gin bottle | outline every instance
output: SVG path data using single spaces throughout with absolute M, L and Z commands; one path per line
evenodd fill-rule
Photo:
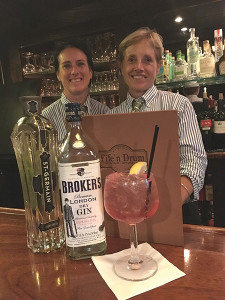
M 47 119 L 40 115 L 41 109 L 41 97 L 34 96 L 20 97 L 22 103 L 25 116 L 19 119 L 12 131 L 11 138 L 16 157 L 20 175 L 24 199 L 25 212 L 27 232 L 27 246 L 35 253 L 41 252 L 46 253 L 50 252 L 61 247 L 64 242 L 64 236 L 63 221 L 60 202 L 58 183 L 57 156 L 57 136 L 56 131 Z
M 188 41 L 187 42 L 187 54 L 188 72 L 188 78 L 190 79 L 198 77 L 199 73 L 199 41 L 198 37 L 195 37 L 195 28 L 191 28 L 189 29 L 190 35 L 190 37 Z
M 64 215 L 64 222 L 66 238 L 66 252 L 68 257 L 75 260 L 87 258 L 94 255 L 101 255 L 105 253 L 106 247 L 106 240 L 104 222 L 104 214 L 102 192 L 102 187 L 100 171 L 100 163 L 97 155 L 97 151 L 94 143 L 87 136 L 84 132 L 81 124 L 80 103 L 68 103 L 66 106 L 66 118 L 71 127 L 62 144 L 61 151 L 59 158 L 59 171 L 61 195 Z

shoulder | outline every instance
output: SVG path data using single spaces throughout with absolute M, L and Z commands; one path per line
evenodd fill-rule
M 110 110 L 108 106 L 104 104 L 103 104 L 96 100 L 92 98 L 90 98 L 90 111 L 91 109 L 90 113 L 93 115 L 98 114 L 105 114 L 109 113 Z
M 42 114 L 43 116 L 47 115 L 51 112 L 53 111 L 58 107 L 62 105 L 61 98 L 59 98 L 59 99 L 55 101 L 51 104 L 42 110 Z
M 178 93 L 176 93 L 164 91 L 159 90 L 159 95 L 163 102 L 171 107 L 171 109 L 178 109 L 178 110 L 186 106 L 191 106 L 189 99 L 182 95 Z
M 110 114 L 124 113 L 128 113 L 131 112 L 132 105 L 131 104 L 128 100 L 127 98 L 126 100 L 124 100 L 121 104 L 114 108 L 110 110 Z

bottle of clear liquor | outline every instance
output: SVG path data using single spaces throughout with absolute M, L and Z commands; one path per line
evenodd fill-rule
M 200 77 L 204 78 L 207 77 L 211 77 L 215 76 L 215 60 L 214 56 L 211 52 L 211 47 L 209 43 L 209 40 L 205 40 L 204 42 L 203 40 L 203 49 L 204 51 L 201 57 L 200 58 Z
M 182 59 L 182 55 L 181 50 L 177 50 L 176 55 L 175 67 L 174 67 L 175 69 L 174 74 L 175 76 L 174 80 L 176 81 L 180 81 L 185 79 L 186 75 L 185 72 L 186 74 L 186 62 Z
M 188 78 L 190 79 L 198 77 L 199 75 L 200 68 L 199 67 L 199 38 L 195 36 L 195 28 L 191 28 L 189 29 L 190 35 L 190 37 L 188 41 L 187 42 L 187 54 L 188 72 Z
M 27 229 L 27 246 L 35 253 L 41 252 L 46 253 L 50 252 L 61 247 L 65 239 L 58 184 L 57 153 L 57 136 L 56 131 L 47 119 L 40 115 L 41 111 L 41 97 L 34 96 L 20 97 L 22 103 L 25 116 L 19 119 L 15 125 L 12 132 L 11 137 L 18 165 L 21 181 L 24 199 L 26 223 Z
M 106 249 L 106 240 L 104 222 L 104 215 L 101 178 L 100 169 L 100 163 L 97 154 L 97 150 L 93 142 L 84 132 L 81 124 L 80 103 L 68 103 L 66 106 L 66 118 L 69 123 L 71 128 L 63 141 L 59 158 L 59 171 L 61 194 L 63 207 L 65 231 L 66 231 L 66 252 L 68 257 L 75 260 L 87 258 L 94 255 L 101 255 L 105 253 Z

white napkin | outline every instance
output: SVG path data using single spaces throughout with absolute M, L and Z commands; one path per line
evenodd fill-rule
M 143 243 L 138 246 L 139 253 L 145 253 L 150 256 L 157 261 L 158 265 L 158 270 L 156 274 L 148 279 L 141 281 L 130 281 L 124 280 L 119 277 L 114 273 L 113 266 L 113 262 L 122 256 L 129 255 L 130 253 L 130 249 L 123 250 L 117 253 L 101 256 L 93 256 L 92 260 L 100 274 L 117 298 L 119 300 L 124 300 L 147 291 L 163 285 L 169 282 L 179 278 L 185 276 L 186 274 L 173 265 L 158 252 L 147 243 Z

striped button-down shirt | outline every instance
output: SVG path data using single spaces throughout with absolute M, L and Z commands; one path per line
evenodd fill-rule
M 207 159 L 196 115 L 192 105 L 186 97 L 178 94 L 158 90 L 154 85 L 141 97 L 145 99 L 145 105 L 141 109 L 141 111 L 178 110 L 178 127 L 179 133 L 180 155 L 180 174 L 189 177 L 192 182 L 194 190 L 194 198 L 189 200 L 197 200 L 199 197 L 199 190 L 203 187 L 206 167 L 207 165 Z M 110 111 L 110 113 L 128 113 L 132 111 L 132 103 L 133 99 L 128 92 L 127 99 L 118 106 Z
M 70 102 L 65 96 L 62 92 L 61 98 L 57 100 L 43 110 L 42 113 L 43 116 L 50 120 L 51 124 L 55 127 L 58 133 L 58 142 L 61 143 L 66 134 L 66 128 L 65 121 L 66 117 L 65 110 L 65 104 Z M 94 99 L 90 98 L 90 96 L 89 95 L 84 103 L 88 110 L 87 115 L 91 115 L 104 114 L 109 113 L 110 109 L 105 105 Z

